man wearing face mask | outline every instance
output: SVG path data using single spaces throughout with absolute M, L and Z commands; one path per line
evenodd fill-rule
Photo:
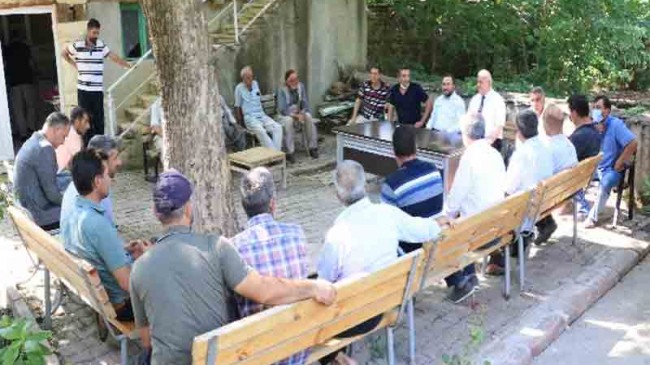
M 132 66 L 109 49 L 99 37 L 100 33 L 100 24 L 98 20 L 94 19 L 90 19 L 87 24 L 87 31 L 85 39 L 77 41 L 65 47 L 62 53 L 63 58 L 74 67 L 78 72 L 78 105 L 88 111 L 91 116 L 91 128 L 84 136 L 84 147 L 93 136 L 99 134 L 104 134 L 104 113 L 103 90 L 104 59 L 107 57 L 117 64 L 126 69 Z
M 607 96 L 596 96 L 594 103 L 594 107 L 592 111 L 592 119 L 602 136 L 601 150 L 604 155 L 598 166 L 597 170 L 597 174 L 600 184 L 595 203 L 591 210 L 585 223 L 585 228 L 594 228 L 598 222 L 599 214 L 605 205 L 613 187 L 617 186 L 620 180 L 623 176 L 623 172 L 637 150 L 638 143 L 634 134 L 630 131 L 622 120 L 611 115 L 611 103 Z
M 411 83 L 410 78 L 410 69 L 404 68 L 399 71 L 399 83 L 391 87 L 388 98 L 388 121 L 394 121 L 393 112 L 395 109 L 397 116 L 397 123 L 414 125 L 415 128 L 421 128 L 425 126 L 426 120 L 432 109 L 432 103 L 424 89 L 417 83 Z M 426 103 L 424 113 L 422 113 L 422 103 Z
M 459 121 L 465 113 L 466 108 L 464 100 L 456 93 L 455 89 L 454 78 L 450 75 L 445 75 L 442 80 L 442 92 L 444 93 L 436 98 L 431 116 L 426 128 L 451 133 L 460 131 Z

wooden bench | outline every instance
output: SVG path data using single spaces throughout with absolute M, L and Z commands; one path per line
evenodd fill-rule
M 274 363 L 300 351 L 311 348 L 311 354 L 307 363 L 313 362 L 365 336 L 363 335 L 347 339 L 336 339 L 336 335 L 380 314 L 384 315 L 380 324 L 373 332 L 383 328 L 387 333 L 387 355 L 389 364 L 395 364 L 393 329 L 400 323 L 405 311 L 408 312 L 411 364 L 414 360 L 415 340 L 413 317 L 412 296 L 417 290 L 424 263 L 424 251 L 420 249 L 399 258 L 393 263 L 373 273 L 354 278 L 347 279 L 335 284 L 337 291 L 337 301 L 331 306 L 325 307 L 312 300 L 272 308 L 201 335 L 194 338 L 192 353 L 193 364 L 228 365 L 234 364 L 247 365 L 261 365 Z
M 45 284 L 44 296 L 46 304 L 45 315 L 49 321 L 51 315 L 49 302 L 50 294 L 50 272 L 54 274 L 68 289 L 79 297 L 99 314 L 114 338 L 120 343 L 121 355 L 121 364 L 126 365 L 128 360 L 127 347 L 129 338 L 133 339 L 138 336 L 133 322 L 121 322 L 116 319 L 116 313 L 102 284 L 96 269 L 83 260 L 74 257 L 63 249 L 63 244 L 40 228 L 19 208 L 13 206 L 8 208 L 9 214 L 26 248 L 37 256 L 44 266 Z

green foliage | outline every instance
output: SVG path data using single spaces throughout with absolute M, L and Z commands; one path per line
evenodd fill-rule
M 4 218 L 7 207 L 11 204 L 11 196 L 10 189 L 7 183 L 4 183 L 0 181 L 0 221 Z
M 4 365 L 36 365 L 45 364 L 45 356 L 51 353 L 49 349 L 40 342 L 47 340 L 51 337 L 51 332 L 47 331 L 32 330 L 33 323 L 24 319 L 19 319 L 15 320 L 8 316 L 3 316 L 0 320 L 0 362 Z
M 450 354 L 443 354 L 441 359 L 443 365 L 473 365 L 471 358 L 472 354 L 477 351 L 480 346 L 485 340 L 484 320 L 485 314 L 485 308 L 477 305 L 478 306 L 473 307 L 473 312 L 468 319 L 468 332 L 470 340 L 464 347 L 462 352 L 459 354 L 448 355 Z M 490 361 L 484 361 L 483 365 L 491 365 Z
M 644 214 L 650 214 L 650 175 L 644 179 L 644 181 L 641 193 L 641 198 L 643 206 L 642 210 Z

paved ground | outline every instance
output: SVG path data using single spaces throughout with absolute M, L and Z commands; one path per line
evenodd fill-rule
M 647 291 L 650 274 L 650 255 L 613 289 L 577 321 L 555 342 L 548 348 L 535 360 L 534 365 L 570 364 L 611 365 L 650 365 L 650 296 Z

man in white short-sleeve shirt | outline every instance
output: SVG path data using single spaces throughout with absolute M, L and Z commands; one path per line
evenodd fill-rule
M 501 152 L 502 148 L 503 131 L 506 120 L 506 107 L 505 102 L 502 96 L 492 88 L 493 81 L 491 73 L 487 70 L 480 70 L 477 76 L 478 93 L 471 99 L 468 109 L 468 113 L 479 114 L 485 122 L 486 132 L 486 138 L 492 145 L 496 149 Z

